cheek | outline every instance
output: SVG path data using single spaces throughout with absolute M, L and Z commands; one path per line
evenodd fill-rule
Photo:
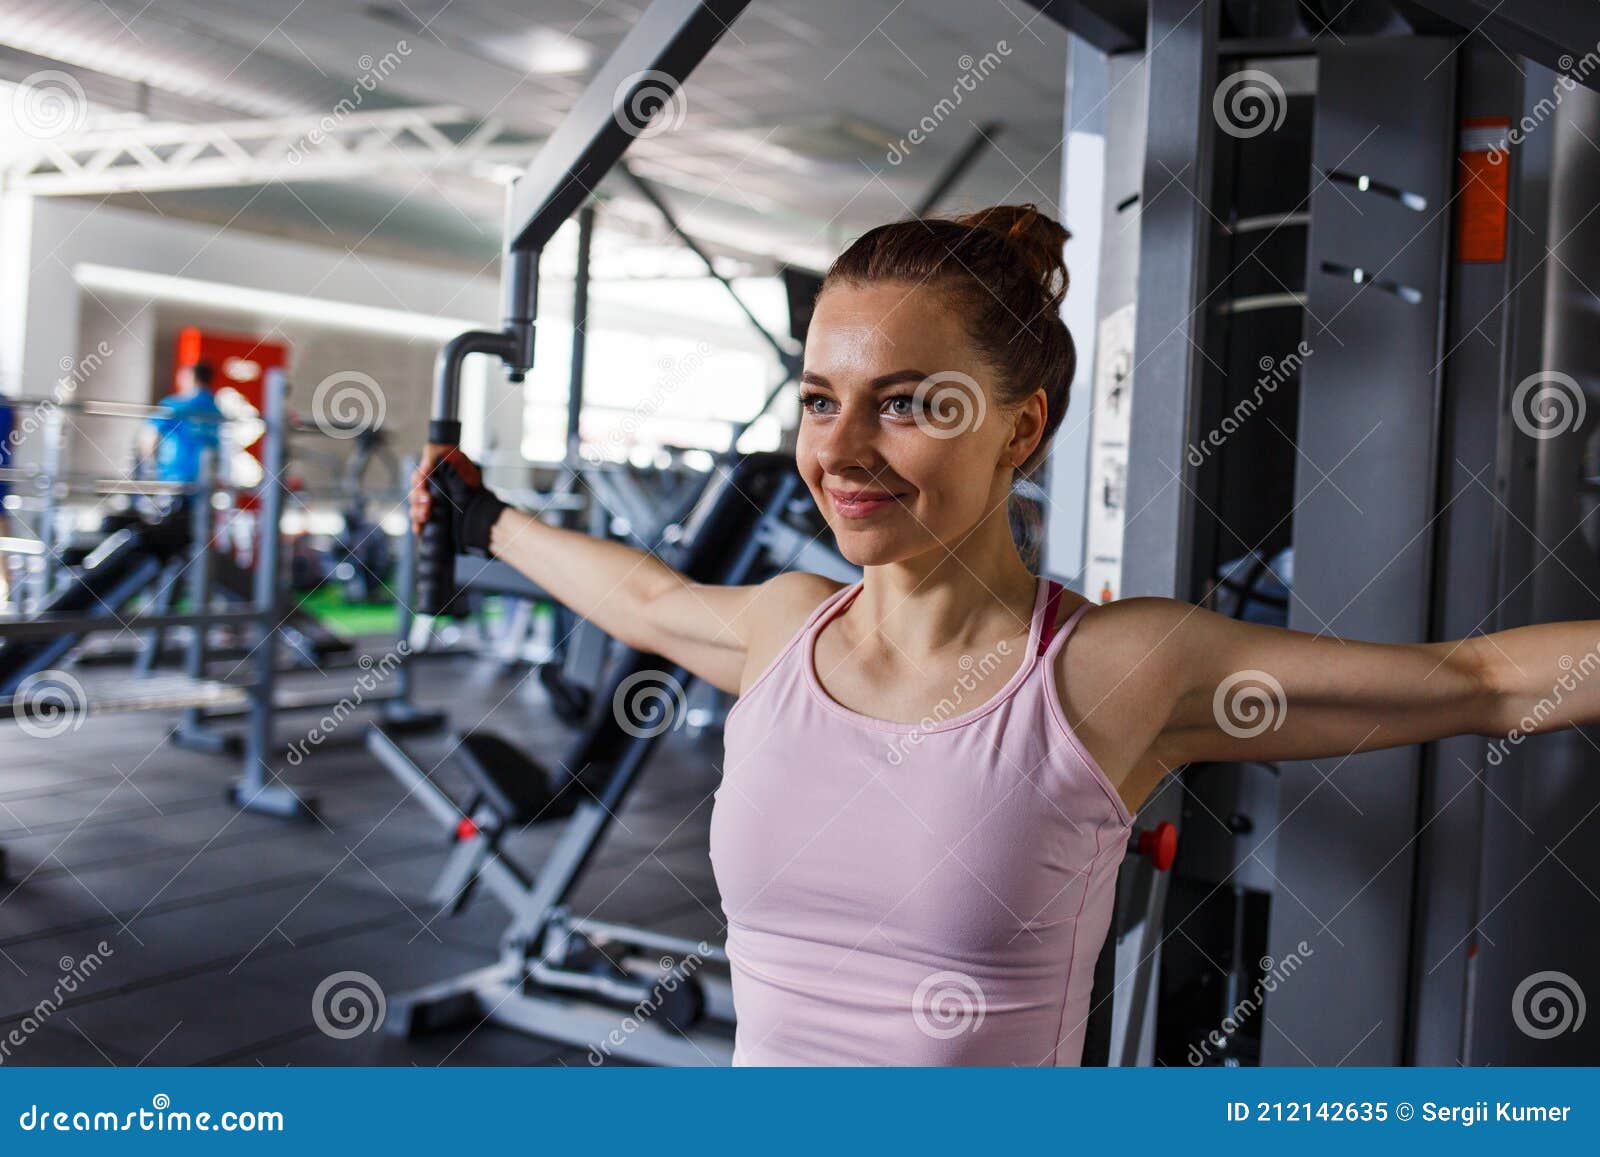
M 994 456 L 975 436 L 969 434 L 946 438 L 919 432 L 907 437 L 907 450 L 905 455 L 909 468 L 917 469 L 939 489 L 952 491 L 986 490 L 993 470 Z
M 901 481 L 915 491 L 913 507 L 930 518 L 963 517 L 984 507 L 992 474 L 994 452 L 971 433 L 943 439 L 915 427 L 885 426 L 873 447 L 882 464 L 884 478 Z M 802 478 L 820 500 L 820 487 L 826 473 L 818 457 L 826 450 L 827 434 L 816 425 L 802 421 L 796 436 L 796 462 Z
M 924 526 L 942 533 L 970 524 L 981 514 L 987 501 L 992 472 L 982 450 L 966 438 L 942 439 L 919 433 L 903 438 L 904 445 L 887 457 L 893 473 L 912 488 L 911 508 Z

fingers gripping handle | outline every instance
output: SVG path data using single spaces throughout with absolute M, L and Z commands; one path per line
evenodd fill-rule
M 416 613 L 428 615 L 448 614 L 456 595 L 454 572 L 457 545 L 454 541 L 448 499 L 430 472 L 427 484 L 430 500 L 428 517 L 418 536 L 416 587 Z M 451 446 L 459 445 L 461 423 L 452 420 L 434 419 L 430 423 L 428 439 L 433 443 Z

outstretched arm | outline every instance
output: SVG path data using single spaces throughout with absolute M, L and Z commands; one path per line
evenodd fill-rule
M 785 575 L 755 585 L 723 586 L 696 583 L 654 555 L 622 543 L 546 524 L 532 515 L 493 501 L 482 503 L 474 498 L 484 494 L 480 469 L 455 448 L 429 444 L 412 480 L 410 498 L 413 530 L 419 530 L 434 502 L 425 483 L 428 474 L 442 458 L 450 462 L 453 516 L 464 525 L 462 542 L 499 558 L 539 584 L 550 596 L 624 644 L 664 657 L 721 690 L 738 695 L 752 636 L 795 596 L 791 588 L 804 579 Z
M 1150 752 L 1169 765 L 1197 761 L 1310 759 L 1429 741 L 1456 734 L 1501 735 L 1549 730 L 1600 721 L 1600 620 L 1543 624 L 1438 644 L 1383 644 L 1340 639 L 1238 621 L 1171 600 L 1141 599 L 1140 617 L 1154 630 L 1152 652 L 1173 691 L 1168 716 Z

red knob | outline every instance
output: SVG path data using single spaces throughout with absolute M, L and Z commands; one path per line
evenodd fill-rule
M 1162 821 L 1153 828 L 1138 832 L 1133 853 L 1147 858 L 1157 871 L 1168 871 L 1175 861 L 1177 846 L 1177 830 L 1175 825 L 1168 821 Z
M 479 828 L 470 817 L 462 817 L 458 822 L 455 831 L 455 837 L 457 841 L 466 841 L 476 838 L 479 834 Z

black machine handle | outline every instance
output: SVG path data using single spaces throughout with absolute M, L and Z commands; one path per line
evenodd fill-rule
M 439 483 L 431 476 L 425 481 L 431 501 L 429 515 L 419 533 L 416 560 L 415 600 L 417 613 L 432 615 L 447 614 L 455 598 L 454 564 L 457 550 L 444 494 Z M 429 424 L 428 442 L 455 448 L 460 444 L 460 421 L 434 418 Z
M 505 328 L 498 331 L 468 331 L 457 336 L 443 346 L 437 358 L 433 412 L 428 431 L 428 442 L 450 448 L 459 447 L 462 428 L 458 417 L 460 373 L 466 357 L 477 353 L 498 357 L 504 364 L 511 382 L 522 382 L 533 361 L 538 252 L 513 250 L 504 256 Z M 459 614 L 454 568 L 458 545 L 454 540 L 444 494 L 431 475 L 426 482 L 431 500 L 429 516 L 418 534 L 415 613 L 433 616 Z

